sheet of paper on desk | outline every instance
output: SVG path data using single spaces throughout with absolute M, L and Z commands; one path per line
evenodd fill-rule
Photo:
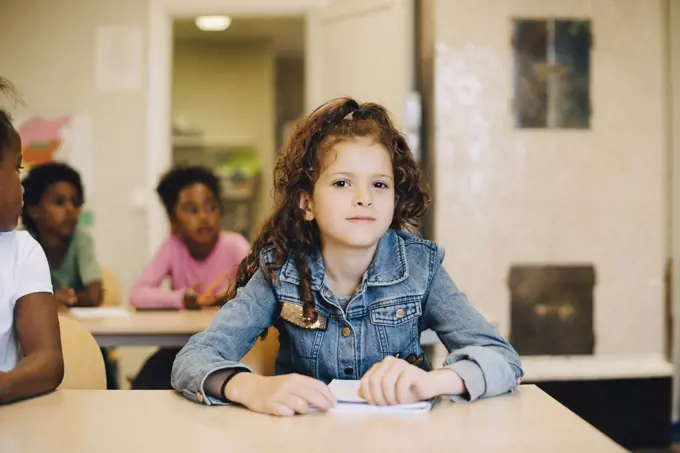
M 68 310 L 73 317 L 84 319 L 85 318 L 101 318 L 124 317 L 128 317 L 129 313 L 126 309 L 118 307 L 95 307 L 89 308 L 79 307 L 75 307 Z
M 364 399 L 359 396 L 360 381 L 356 380 L 332 380 L 329 386 L 329 388 L 337 400 L 337 405 L 330 412 L 349 412 L 372 413 L 417 413 L 430 411 L 435 400 L 388 406 L 377 406 L 368 404 Z

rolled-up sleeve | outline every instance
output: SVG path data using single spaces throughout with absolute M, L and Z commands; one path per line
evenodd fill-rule
M 435 331 L 449 352 L 443 365 L 457 373 L 463 380 L 468 392 L 463 395 L 450 395 L 453 401 L 473 401 L 479 398 L 495 396 L 514 390 L 523 374 L 520 357 L 514 349 L 483 316 L 479 313 L 459 290 L 442 265 L 444 254 L 443 249 L 439 249 L 435 260 L 432 279 L 424 305 L 424 326 Z
M 219 371 L 231 369 L 250 369 L 240 362 L 243 357 L 253 346 L 260 335 L 273 324 L 277 313 L 277 299 L 268 277 L 260 268 L 245 286 L 239 289 L 235 298 L 227 302 L 216 314 L 210 326 L 203 331 L 193 336 L 178 354 L 173 365 L 171 382 L 173 387 L 183 395 L 193 401 L 209 405 L 216 404 L 226 404 L 222 401 L 208 396 L 205 391 L 205 382 L 210 375 Z

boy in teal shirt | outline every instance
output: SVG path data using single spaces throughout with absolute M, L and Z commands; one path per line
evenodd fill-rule
M 103 297 L 102 281 L 92 239 L 87 233 L 78 227 L 78 222 L 81 208 L 84 202 L 84 190 L 80 176 L 74 169 L 63 163 L 54 162 L 33 167 L 23 181 L 24 193 L 24 204 L 22 212 L 22 220 L 26 229 L 41 245 L 45 252 L 49 264 L 56 302 L 62 309 L 75 306 L 86 307 L 93 307 L 101 305 Z M 115 367 L 109 362 L 107 352 L 103 350 L 107 372 L 108 388 L 117 388 Z

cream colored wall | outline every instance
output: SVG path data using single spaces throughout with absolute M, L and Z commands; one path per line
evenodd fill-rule
M 283 136 L 282 131 L 283 126 L 287 123 L 295 120 L 304 113 L 304 58 L 301 54 L 300 56 L 280 56 L 276 58 L 276 75 L 275 79 L 276 95 L 276 127 L 277 149 L 281 146 Z
M 132 205 L 132 190 L 146 185 L 146 89 L 144 83 L 140 91 L 117 93 L 98 92 L 95 76 L 95 36 L 97 26 L 110 25 L 133 25 L 145 30 L 147 21 L 147 4 L 136 0 L 99 0 L 95 2 L 80 0 L 45 1 L 41 0 L 4 0 L 0 9 L 0 74 L 12 81 L 23 94 L 28 112 L 50 116 L 64 114 L 86 114 L 92 119 L 92 143 L 91 152 L 94 187 L 85 187 L 94 195 L 90 207 L 94 210 L 95 224 L 92 231 L 100 261 L 112 269 L 120 278 L 123 294 L 127 294 L 132 282 L 141 271 L 148 258 L 147 254 L 146 213 Z
M 669 123 L 670 159 L 672 175 L 680 175 L 680 2 L 673 0 L 668 0 L 669 9 L 667 29 L 669 36 L 669 43 L 668 81 L 670 85 L 669 110 L 671 117 Z M 671 248 L 673 260 L 673 311 L 674 315 L 673 354 L 676 371 L 675 373 L 674 388 L 675 397 L 673 406 L 674 420 L 678 421 L 678 414 L 680 406 L 680 379 L 676 379 L 680 374 L 680 284 L 680 177 L 671 178 L 671 199 L 669 216 L 671 221 Z
M 502 333 L 509 333 L 509 293 L 506 281 L 511 263 L 594 263 L 597 275 L 595 315 L 596 353 L 654 353 L 663 351 L 663 267 L 665 255 L 665 157 L 665 90 L 661 0 L 574 0 L 567 2 L 560 0 L 438 0 L 435 11 L 436 46 L 436 240 L 448 250 L 445 265 L 459 285 L 479 308 L 500 321 Z M 594 46 L 591 56 L 592 129 L 586 130 L 515 130 L 511 114 L 513 61 L 511 45 L 512 17 L 567 17 L 592 19 Z
M 252 143 L 258 150 L 263 170 L 262 187 L 260 201 L 262 213 L 267 211 L 271 203 L 271 183 L 275 151 L 274 53 L 272 43 L 267 41 L 228 43 L 209 43 L 201 41 L 176 41 L 174 51 L 172 96 L 173 115 L 182 115 L 198 126 L 207 137 L 233 138 L 236 142 Z

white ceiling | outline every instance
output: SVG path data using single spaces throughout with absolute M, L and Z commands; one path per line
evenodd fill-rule
M 207 32 L 199 30 L 196 26 L 193 19 L 175 19 L 174 24 L 174 36 L 176 40 L 183 40 L 202 41 L 214 43 L 219 42 L 236 42 L 248 40 L 273 39 L 276 51 L 280 54 L 302 55 L 304 51 L 305 22 L 303 17 L 285 17 L 257 18 L 237 17 L 232 20 L 231 26 L 227 30 L 218 32 Z

